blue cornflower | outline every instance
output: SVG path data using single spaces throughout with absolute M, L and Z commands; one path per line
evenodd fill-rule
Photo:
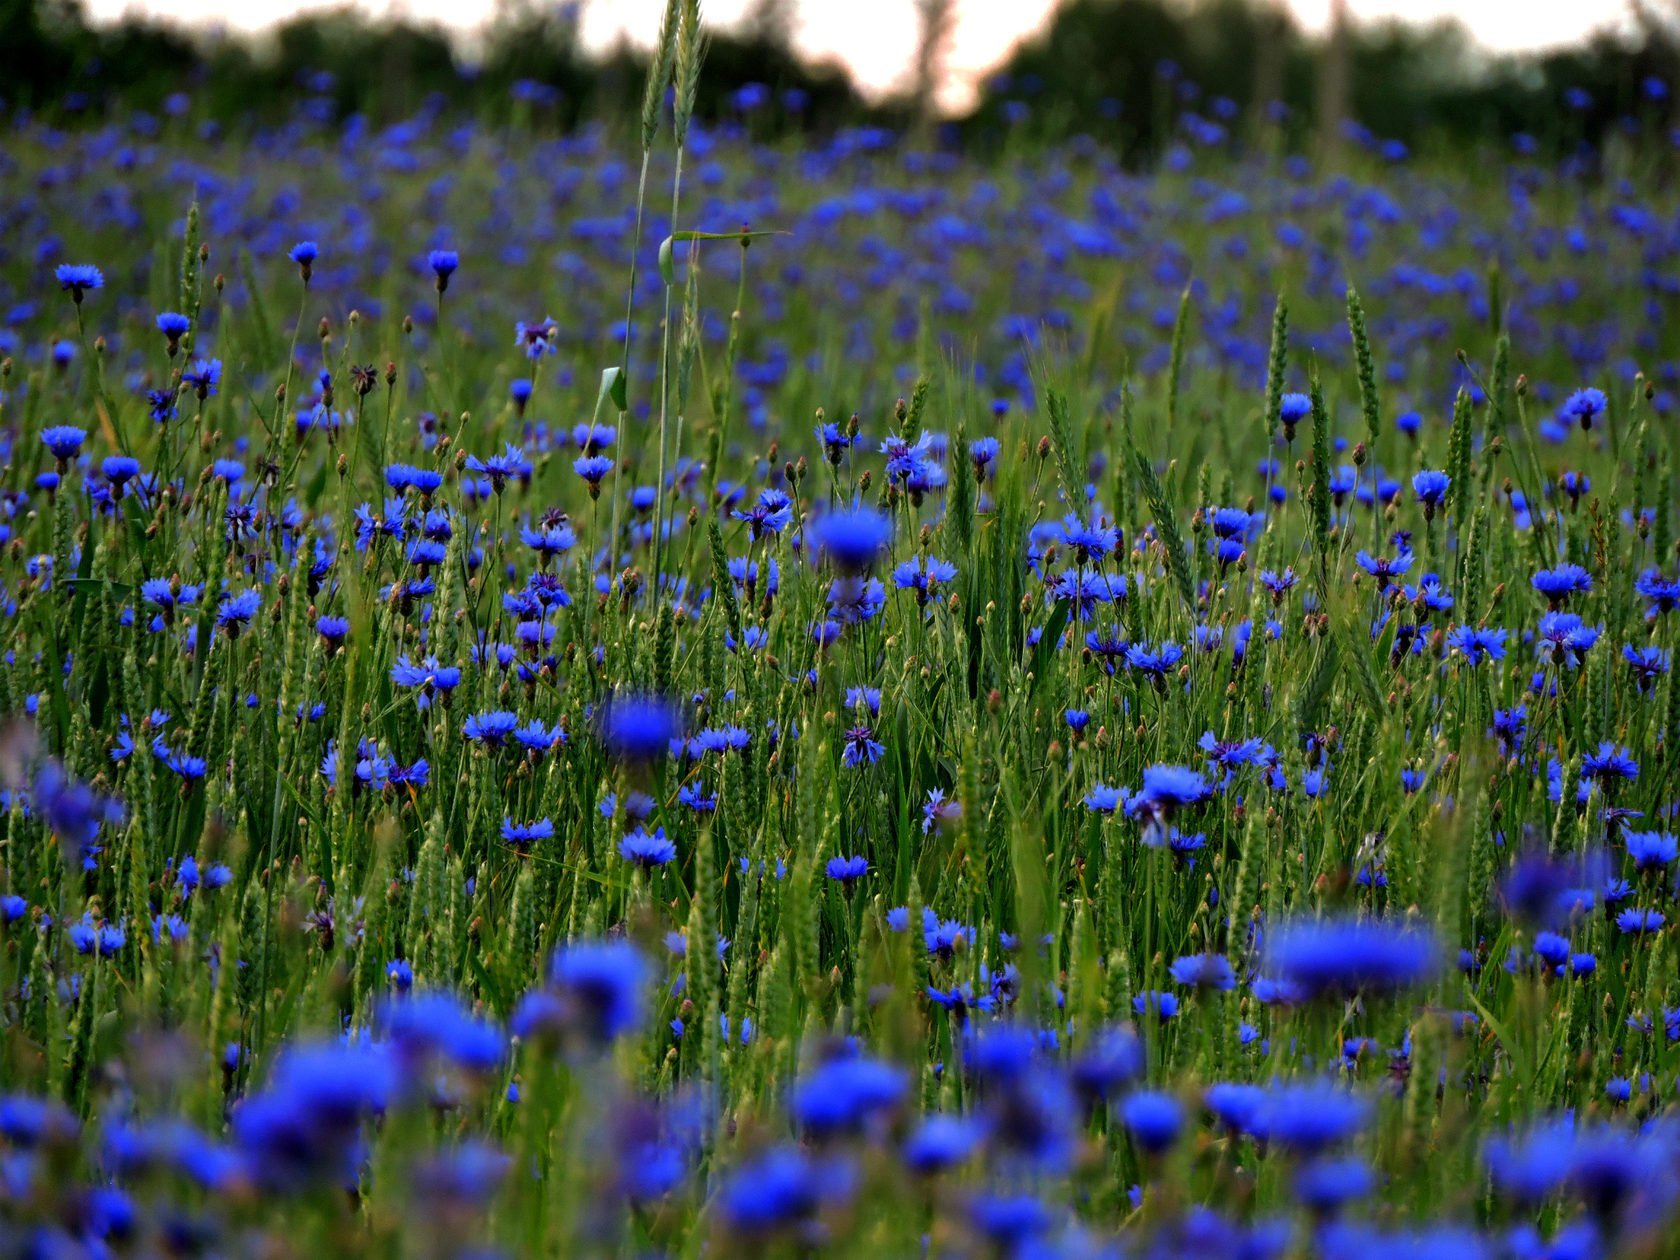
M 1144 769 L 1142 790 L 1129 802 L 1127 809 L 1129 814 L 1167 814 L 1176 809 L 1198 805 L 1209 799 L 1214 792 L 1201 773 L 1187 767 L 1171 765 L 1154 765 Z
M 898 481 L 911 484 L 919 477 L 925 477 L 934 463 L 933 454 L 933 435 L 924 431 L 914 444 L 895 434 L 890 435 L 882 441 L 879 450 L 886 456 L 885 469 L 889 481 Z
M 1674 862 L 1680 855 L 1680 837 L 1670 833 L 1629 831 L 1624 834 L 1624 841 L 1629 857 L 1633 859 L 1636 868 L 1643 871 L 1658 870 Z
M 576 544 L 576 536 L 569 522 L 561 516 L 545 516 L 532 525 L 523 525 L 520 529 L 520 541 L 538 554 L 540 564 L 545 564 L 551 559 L 561 556 Z
M 1166 1023 L 1178 1013 L 1180 1003 L 1176 995 L 1168 991 L 1146 990 L 1134 996 L 1132 1000 L 1133 1012 L 1139 1016 L 1152 1015 L 1162 1023 Z
M 1239 508 L 1215 507 L 1208 515 L 1207 520 L 1216 538 L 1223 541 L 1240 541 L 1247 538 L 1261 521 L 1261 516 Z
M 385 998 L 375 1010 L 375 1023 L 403 1065 L 421 1068 L 437 1059 L 469 1071 L 482 1073 L 494 1070 L 506 1055 L 506 1039 L 500 1027 L 474 1016 L 458 996 L 440 991 L 406 996 L 396 995 Z
M 1293 440 L 1295 427 L 1310 416 L 1312 407 L 1310 396 L 1299 392 L 1291 392 L 1281 395 L 1279 418 L 1284 426 L 1287 440 Z
M 1209 1086 L 1204 1095 L 1205 1105 L 1214 1118 L 1229 1129 L 1244 1133 L 1252 1129 L 1254 1118 L 1267 1103 L 1267 1093 L 1262 1087 L 1246 1083 L 1218 1082 Z
M 1394 578 L 1402 575 L 1410 569 L 1414 557 L 1410 551 L 1401 551 L 1392 559 L 1385 557 L 1375 557 L 1361 549 L 1356 555 L 1356 562 L 1371 576 L 1379 578 L 1390 584 Z
M 576 423 L 571 432 L 571 437 L 573 442 L 584 456 L 598 455 L 611 447 L 617 439 L 617 431 L 613 426 L 591 422 Z
M 830 858 L 826 865 L 826 873 L 829 878 L 838 882 L 848 889 L 868 872 L 869 866 L 867 859 L 861 856 Z
M 924 944 L 928 952 L 944 960 L 952 959 L 959 943 L 972 943 L 975 931 L 956 920 L 941 920 L 931 908 L 923 907 L 923 930 Z
M 1453 607 L 1454 599 L 1437 574 L 1431 572 L 1423 574 L 1416 585 L 1403 586 L 1402 593 L 1405 600 L 1434 612 L 1445 612 Z
M 444 665 L 435 657 L 426 657 L 418 662 L 408 659 L 407 653 L 396 657 L 396 664 L 391 665 L 391 681 L 399 687 L 407 687 L 415 692 L 415 708 L 426 709 L 432 706 L 432 696 L 438 692 L 450 692 L 460 685 L 460 665 Z
M 608 752 L 618 761 L 634 764 L 652 763 L 663 758 L 670 749 L 672 741 L 682 738 L 682 716 L 675 707 L 659 697 L 647 694 L 627 693 L 611 697 L 600 706 L 598 727 L 601 740 Z
M 1182 1105 L 1171 1095 L 1155 1091 L 1141 1091 L 1130 1095 L 1121 1103 L 1120 1116 L 1129 1134 L 1141 1149 L 1151 1154 L 1159 1154 L 1172 1147 L 1183 1127 L 1184 1117 Z
M 103 274 L 97 267 L 85 264 L 60 264 L 55 269 L 55 276 L 62 290 L 70 293 L 74 302 L 79 305 L 83 299 L 85 292 L 100 289 L 104 284 Z
M 1623 658 L 1631 667 L 1638 690 L 1643 694 L 1651 693 L 1660 677 L 1670 670 L 1670 655 L 1666 650 L 1652 646 L 1637 649 L 1631 645 L 1624 645 Z
M 314 262 L 319 258 L 319 248 L 313 240 L 303 240 L 295 244 L 288 252 L 288 258 L 298 266 L 300 276 L 307 285 L 311 278 Z
M 1381 991 L 1407 987 L 1429 979 L 1438 965 L 1438 949 L 1432 936 L 1424 930 L 1376 919 L 1345 918 L 1320 920 L 1299 920 L 1279 926 L 1267 939 L 1265 948 L 1266 972 L 1295 986 L 1305 996 Z
M 935 828 L 943 829 L 960 818 L 962 811 L 961 802 L 947 798 L 943 790 L 936 787 L 929 790 L 922 806 L 923 817 L 922 832 L 925 836 Z
M 1536 955 L 1551 967 L 1556 968 L 1561 966 L 1570 956 L 1570 944 L 1566 937 L 1552 931 L 1542 931 L 1536 935 L 1533 945 L 1533 950 Z
M 99 851 L 94 843 L 101 825 L 122 821 L 122 809 L 119 802 L 96 793 L 91 787 L 69 776 L 57 761 L 48 759 L 36 773 L 30 795 L 30 806 L 69 851 L 79 850 L 85 865 Z
M 1050 1208 L 1036 1196 L 1024 1194 L 987 1194 L 976 1197 L 970 1203 L 970 1215 L 973 1225 L 990 1245 L 993 1254 L 1012 1256 L 1034 1254 L 1033 1245 L 1051 1231 L 1055 1222 Z
M 1265 749 L 1265 742 L 1257 738 L 1242 740 L 1219 740 L 1212 731 L 1208 730 L 1199 738 L 1198 747 L 1206 753 L 1210 762 L 1229 772 L 1240 766 L 1254 762 Z
M 1470 666 L 1474 667 L 1486 660 L 1504 660 L 1507 631 L 1502 628 L 1481 628 L 1462 625 L 1453 627 L 1447 632 L 1446 641 L 1448 647 L 1462 655 Z
M 1536 652 L 1541 659 L 1564 668 L 1579 668 L 1583 654 L 1596 643 L 1602 632 L 1601 628 L 1586 626 L 1578 615 L 1565 612 L 1549 612 L 1541 616 L 1536 636 Z
M 1211 954 L 1184 955 L 1173 962 L 1169 970 L 1174 981 L 1187 987 L 1212 990 L 1227 991 L 1235 988 L 1236 980 L 1235 974 L 1228 960 L 1223 955 Z
M 882 694 L 880 688 L 849 686 L 845 695 L 845 707 L 849 709 L 867 708 L 872 716 L 879 716 Z
M 261 608 L 261 593 L 255 589 L 249 589 L 243 592 L 225 597 L 219 606 L 216 618 L 217 625 L 231 637 L 236 637 Z
M 1618 930 L 1625 935 L 1639 935 L 1659 931 L 1666 921 L 1666 917 L 1660 910 L 1652 909 L 1630 908 L 1619 913 L 1615 920 Z
M 551 727 L 547 726 L 539 719 L 532 719 L 517 727 L 512 733 L 513 744 L 537 761 L 557 747 L 564 746 L 568 741 L 563 727 L 558 723 Z
M 603 455 L 584 455 L 576 458 L 573 463 L 574 472 L 586 482 L 591 499 L 599 498 L 601 482 L 613 467 L 613 458 Z
M 163 766 L 188 784 L 201 779 L 207 774 L 207 762 L 205 758 L 171 750 L 162 735 L 153 738 L 151 753 Z
M 1168 850 L 1181 865 L 1191 861 L 1197 852 L 1206 847 L 1206 838 L 1204 833 L 1186 833 L 1174 827 L 1166 829 L 1165 844 Z M 1161 829 L 1157 827 L 1148 828 L 1143 837 L 1145 844 L 1151 847 L 1159 847 L 1162 839 Z
M 556 322 L 546 316 L 544 320 L 532 322 L 518 321 L 515 328 L 515 346 L 523 350 L 528 359 L 538 360 L 554 351 L 559 330 Z
M 848 1165 L 821 1166 L 797 1147 L 780 1145 L 738 1167 L 718 1194 L 718 1209 L 726 1226 L 741 1236 L 760 1236 L 793 1227 L 815 1216 L 824 1203 L 849 1195 L 853 1178 Z
M 348 617 L 326 614 L 318 617 L 315 629 L 329 649 L 335 649 L 342 645 L 350 632 L 350 623 Z
M 149 416 L 154 422 L 164 423 L 178 415 L 176 404 L 178 395 L 174 388 L 169 389 L 150 389 L 145 391 Z
M 1424 505 L 1426 519 L 1430 519 L 1442 502 L 1451 483 L 1451 478 L 1444 472 L 1431 470 L 1417 472 L 1412 479 L 1413 490 L 1419 502 Z
M 676 857 L 675 844 L 667 838 L 662 826 L 650 834 L 645 827 L 638 826 L 623 836 L 618 847 L 620 855 L 628 861 L 647 869 L 666 864 Z
M 761 489 L 757 503 L 746 511 L 736 510 L 731 513 L 733 518 L 747 523 L 753 540 L 758 542 L 768 534 L 780 534 L 792 519 L 792 501 L 785 492 L 772 488 Z
M 1375 1184 L 1375 1176 L 1367 1163 L 1356 1157 L 1315 1159 L 1297 1168 L 1294 1174 L 1293 1189 L 1298 1200 L 1311 1211 L 1321 1216 L 1333 1214 L 1350 1200 L 1361 1198 L 1370 1192 Z
M 1668 579 L 1655 567 L 1641 572 L 1635 580 L 1635 590 L 1650 602 L 1645 614 L 1647 621 L 1671 612 L 1680 606 L 1680 580 Z
M 570 944 L 555 955 L 550 968 L 550 981 L 568 1000 L 569 1024 L 596 1042 L 606 1044 L 635 1029 L 642 1017 L 647 965 L 639 950 L 625 941 L 586 941 Z
M 63 463 L 75 459 L 87 437 L 86 431 L 78 427 L 66 425 L 57 425 L 43 429 L 41 439 L 56 459 Z
M 121 498 L 123 489 L 127 482 L 138 476 L 141 470 L 140 462 L 133 457 L 118 455 L 105 458 L 101 463 L 101 471 L 110 485 L 113 499 Z
M 1561 608 L 1572 594 L 1587 593 L 1593 589 L 1593 581 L 1590 573 L 1579 564 L 1567 563 L 1552 569 L 1537 571 L 1531 578 L 1531 586 L 1546 598 L 1552 609 Z
M 885 590 L 879 579 L 845 576 L 835 578 L 830 584 L 826 597 L 831 622 L 841 626 L 861 624 L 873 620 L 885 605 Z
M 523 823 L 514 823 L 511 817 L 505 817 L 501 827 L 501 833 L 503 840 L 520 850 L 528 849 L 535 841 L 551 839 L 555 833 L 554 823 L 548 818 L 544 817 Z
M 469 717 L 463 727 L 463 734 L 468 740 L 495 748 L 503 746 L 518 725 L 518 718 L 514 713 L 506 711 L 491 711 Z
M 815 427 L 814 433 L 818 440 L 824 445 L 826 458 L 836 468 L 843 460 L 845 450 L 853 444 L 854 437 L 834 422 L 824 422 Z
M 1262 571 L 1259 577 L 1260 584 L 1271 594 L 1274 604 L 1279 603 L 1299 583 L 1299 577 L 1292 568 L 1285 568 L 1281 573 L 1271 570 Z
M 1130 795 L 1127 789 L 1098 784 L 1092 787 L 1081 800 L 1087 809 L 1095 813 L 1111 815 L 1128 803 Z
M 1315 1154 L 1350 1139 L 1368 1122 L 1372 1109 L 1368 1100 L 1328 1081 L 1277 1085 L 1268 1090 L 1249 1118 L 1247 1130 L 1254 1137 L 1303 1154 Z
M 456 250 L 431 250 L 428 255 L 428 265 L 434 274 L 436 291 L 440 294 L 446 291 L 451 276 L 459 268 L 459 256 Z
M 843 572 L 860 573 L 869 569 L 892 538 L 892 522 L 868 506 L 833 510 L 817 520 L 812 528 L 813 538 L 819 551 Z
M 678 802 L 698 813 L 714 813 L 718 806 L 718 797 L 716 793 L 709 794 L 699 780 L 685 785 L 678 791 Z
M 1097 519 L 1086 523 L 1071 514 L 1064 518 L 1062 532 L 1064 541 L 1080 566 L 1087 566 L 1113 552 L 1120 544 L 1120 530 Z
M 176 864 L 175 873 L 175 881 L 184 893 L 191 893 L 199 885 L 201 877 L 199 868 L 195 857 L 191 855 L 186 855 Z
M 872 764 L 882 756 L 885 750 L 883 745 L 874 739 L 874 732 L 870 726 L 858 725 L 847 730 L 842 753 L 842 760 L 847 767 L 855 769 L 865 765 Z
M 176 312 L 162 312 L 156 316 L 156 325 L 159 331 L 163 333 L 167 341 L 168 352 L 172 357 L 177 351 L 181 337 L 190 330 L 191 322 L 187 316 Z
M 1639 766 L 1626 749 L 1605 740 L 1599 744 L 1596 750 L 1583 758 L 1581 773 L 1583 779 L 1596 779 L 1607 788 L 1613 782 L 1619 780 L 1632 780 L 1638 778 Z
M 901 1069 L 873 1059 L 858 1057 L 832 1059 L 804 1075 L 792 1093 L 791 1110 L 794 1120 L 811 1135 L 821 1137 L 860 1130 L 877 1117 L 893 1109 L 907 1093 L 907 1081 Z
M 1491 731 L 1500 741 L 1502 756 L 1509 757 L 1521 748 L 1526 739 L 1527 731 L 1527 711 L 1525 706 L 1519 705 L 1512 708 L 1495 710 Z
M 911 1171 L 922 1174 L 933 1174 L 962 1164 L 973 1154 L 984 1135 L 984 1129 L 972 1119 L 960 1116 L 933 1114 L 926 1117 L 905 1142 L 902 1152 L 903 1162 Z
M 1098 605 L 1123 600 L 1127 597 L 1128 585 L 1125 576 L 1098 572 L 1086 572 L 1069 567 L 1060 573 L 1051 586 L 1049 594 L 1052 601 L 1068 600 L 1073 606 L 1078 621 L 1090 620 Z
M 531 393 L 536 387 L 536 382 L 527 376 L 516 376 L 515 380 L 507 381 L 507 394 L 514 404 L 514 415 L 524 415 L 524 409 L 527 403 L 531 402 Z
M 190 385 L 194 390 L 196 397 L 201 401 L 217 394 L 222 371 L 222 362 L 218 359 L 197 359 L 191 369 L 183 370 L 181 378 L 183 385 Z
M 1069 1064 L 1069 1079 L 1077 1093 L 1091 1103 L 1104 1103 L 1113 1099 L 1126 1084 L 1143 1077 L 1146 1067 L 1145 1045 L 1129 1025 L 1117 1025 L 1101 1032 L 1094 1042 Z
M 71 924 L 68 930 L 68 937 L 79 954 L 108 957 L 120 952 L 127 940 L 124 925 L 106 920 L 95 920 L 91 912 L 86 912 L 79 921 Z
M 481 459 L 475 456 L 467 458 L 465 466 L 469 471 L 486 475 L 489 479 L 495 493 L 501 494 L 510 479 L 525 480 L 531 475 L 532 467 L 519 447 L 509 443 L 504 443 L 504 452 Z
M 899 564 L 893 571 L 893 583 L 898 589 L 914 591 L 919 605 L 926 605 L 931 596 L 937 595 L 940 586 L 953 580 L 958 572 L 955 565 L 937 558 L 923 555 Z
M 1570 1174 L 1575 1154 L 1575 1136 L 1571 1121 L 1562 1118 L 1546 1121 L 1520 1137 L 1496 1137 L 1487 1142 L 1482 1155 L 1496 1189 L 1520 1202 L 1537 1204 L 1551 1195 Z
M 1147 643 L 1132 644 L 1126 649 L 1125 657 L 1128 668 L 1156 680 L 1164 680 L 1165 676 L 1178 666 L 1184 655 L 1183 647 L 1173 642 L 1162 642 L 1154 646 Z
M 1608 401 L 1604 391 L 1594 387 L 1588 387 L 1572 393 L 1566 400 L 1560 412 L 1560 417 L 1566 421 L 1573 420 L 1578 421 L 1583 431 L 1590 430 L 1594 419 L 1607 409 Z

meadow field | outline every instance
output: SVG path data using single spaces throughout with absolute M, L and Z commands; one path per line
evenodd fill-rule
M 307 94 L 283 128 L 234 136 L 183 108 L 70 131 L 14 113 L 0 149 L 0 713 L 0 1246 L 6 1255 L 1644 1257 L 1680 1251 L 1680 951 L 1676 951 L 1680 697 L 1671 666 L 1680 596 L 1672 458 L 1680 384 L 1680 204 L 1657 137 L 1587 163 L 1527 143 L 1447 159 L 1354 135 L 1333 159 L 1236 136 L 1218 99 L 1185 121 L 1158 166 L 1123 170 L 1097 141 L 960 156 L 870 129 L 778 141 L 688 118 L 698 58 L 679 31 L 642 115 L 562 135 L 426 112 L 390 128 L 332 122 Z

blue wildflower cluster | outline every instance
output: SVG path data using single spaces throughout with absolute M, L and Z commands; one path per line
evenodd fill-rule
M 115 121 L 74 131 L 13 114 L 0 263 L 0 859 L 0 1248 L 22 1255 L 368 1254 L 1546 1257 L 1667 1254 L 1680 1216 L 1680 691 L 1675 459 L 1680 198 L 1663 182 L 1508 158 L 1471 174 L 1366 145 L 1337 165 L 1232 152 L 1223 128 L 1190 113 L 1162 169 L 1139 175 L 1084 144 L 976 162 L 864 130 L 787 151 L 697 124 L 653 82 L 644 153 L 614 130 L 494 130 L 423 111 L 392 127 L 298 113 L 249 142 Z M 676 142 L 683 156 L 668 219 L 647 199 Z

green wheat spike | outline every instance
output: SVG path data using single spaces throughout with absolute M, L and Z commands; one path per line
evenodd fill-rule
M 1374 361 L 1362 304 L 1356 289 L 1350 284 L 1346 295 L 1347 320 L 1354 347 L 1361 407 L 1365 420 L 1367 449 L 1372 460 L 1376 460 L 1377 440 L 1380 430 L 1380 398 Z

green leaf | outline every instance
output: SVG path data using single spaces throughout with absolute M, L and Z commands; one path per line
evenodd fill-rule
M 681 230 L 669 235 L 661 242 L 658 253 L 658 268 L 665 287 L 673 287 L 676 283 L 674 245 L 678 242 L 717 241 L 738 241 L 744 245 L 754 239 L 771 236 L 784 236 L 792 234 L 781 230 L 768 230 L 725 232 L 713 232 L 694 230 Z
M 1031 691 L 1036 692 L 1046 676 L 1053 654 L 1071 615 L 1072 601 L 1066 597 L 1058 600 L 1045 627 L 1044 632 L 1034 650 L 1031 664 L 1032 676 Z
M 618 366 L 612 366 L 603 370 L 597 398 L 595 413 L 598 418 L 604 403 L 610 400 L 619 412 L 627 411 L 627 383 L 624 371 Z
M 675 241 L 736 240 L 748 240 L 771 236 L 789 236 L 793 233 L 783 230 L 762 230 L 727 232 L 712 232 L 692 230 L 682 230 L 674 233 L 666 238 L 666 246 Z

